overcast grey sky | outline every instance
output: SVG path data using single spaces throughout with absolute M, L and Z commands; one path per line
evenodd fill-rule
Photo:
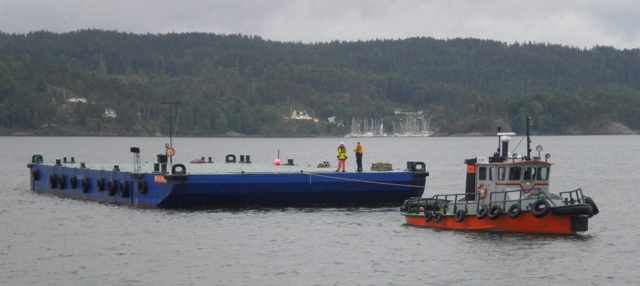
M 138 33 L 205 32 L 220 34 L 235 34 L 256 35 L 265 39 L 311 43 L 336 40 L 347 41 L 382 39 L 402 39 L 410 37 L 457 38 L 474 38 L 495 40 L 508 43 L 523 42 L 551 43 L 581 48 L 590 48 L 596 45 L 613 46 L 619 49 L 640 48 L 640 3 L 636 0 L 608 0 L 604 1 L 586 0 L 526 1 L 508 0 L 444 0 L 440 1 L 396 0 L 330 0 L 326 1 L 286 0 L 259 1 L 239 0 L 0 0 L 0 31 L 7 33 L 25 33 L 42 30 L 58 32 L 67 32 L 82 29 L 99 29 Z

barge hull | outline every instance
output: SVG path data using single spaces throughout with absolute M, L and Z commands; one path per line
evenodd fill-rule
M 427 172 L 403 171 L 352 173 L 334 173 L 330 172 L 316 173 L 260 173 L 204 174 L 138 173 L 113 170 L 103 170 L 31 163 L 27 165 L 31 170 L 31 190 L 42 193 L 48 193 L 63 197 L 148 208 L 238 207 L 257 206 L 284 207 L 328 207 L 400 205 L 406 197 L 422 196 Z

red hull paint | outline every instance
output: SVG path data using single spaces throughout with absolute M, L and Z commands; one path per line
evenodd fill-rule
M 456 222 L 453 216 L 445 216 L 441 222 L 436 223 L 434 218 L 429 222 L 425 222 L 423 215 L 405 215 L 406 223 L 415 226 L 445 229 L 460 230 L 490 230 L 517 233 L 546 234 L 551 234 L 572 235 L 577 233 L 571 230 L 571 215 L 561 216 L 557 216 L 549 214 L 542 218 L 536 218 L 529 212 L 522 212 L 518 217 L 514 219 L 505 214 L 503 214 L 494 221 L 487 217 L 480 220 L 474 215 L 466 215 L 464 220 L 460 223 Z

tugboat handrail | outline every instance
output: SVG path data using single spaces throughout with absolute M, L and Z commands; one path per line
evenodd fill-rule
M 583 193 L 581 188 L 580 188 L 573 190 L 569 191 L 559 192 L 558 194 L 564 198 L 565 205 L 566 204 L 573 204 L 577 203 L 582 204 L 586 203 L 585 199 L 586 197 Z M 562 195 L 564 194 L 568 194 L 568 198 Z M 574 200 L 573 196 L 574 192 L 575 194 L 576 199 Z

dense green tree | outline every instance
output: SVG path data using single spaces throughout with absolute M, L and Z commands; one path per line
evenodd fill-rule
M 326 118 L 336 116 L 344 122 L 350 122 L 351 117 L 368 118 L 384 118 L 387 126 L 398 118 L 393 110 L 424 111 L 440 134 L 492 133 L 497 123 L 521 133 L 522 119 L 533 115 L 535 122 L 532 131 L 547 134 L 595 134 L 606 132 L 608 124 L 620 124 L 637 131 L 640 125 L 640 50 L 598 46 L 586 49 L 539 43 L 507 43 L 477 39 L 448 39 L 418 38 L 306 44 L 269 41 L 255 36 L 196 33 L 136 34 L 99 30 L 80 30 L 67 33 L 39 31 L 22 34 L 0 33 L 0 118 L 3 134 L 24 131 L 40 134 L 64 134 L 152 135 L 156 132 L 168 134 L 168 108 L 160 103 L 164 101 L 181 101 L 173 115 L 181 135 L 220 135 L 231 131 L 254 135 L 337 135 L 347 133 L 350 128 L 327 124 Z M 320 119 L 320 123 L 287 121 L 292 109 L 303 110 Z M 102 113 L 108 108 L 117 110 L 117 119 L 103 118 Z M 71 103 L 64 100 L 73 97 L 86 98 L 90 103 Z

